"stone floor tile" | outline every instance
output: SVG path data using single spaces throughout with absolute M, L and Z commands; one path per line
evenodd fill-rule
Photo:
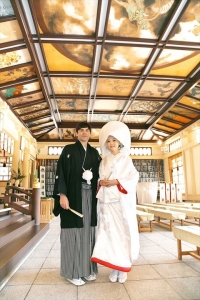
M 49 255 L 50 251 L 49 249 L 40 249 L 36 248 L 30 255 L 29 258 L 38 257 L 38 258 L 47 257 Z
M 200 278 L 198 277 L 186 277 L 184 278 L 178 278 L 168 279 L 167 281 L 176 291 L 178 293 L 182 296 L 182 299 L 190 300 L 196 300 L 200 299 Z
M 28 257 L 25 261 L 20 267 L 19 269 L 40 269 L 44 263 L 46 259 L 45 257 L 38 258 L 37 256 L 37 258 L 33 257 Z
M 42 267 L 43 268 L 51 268 L 49 269 L 54 268 L 60 268 L 60 257 L 48 257 L 45 261 Z
M 60 269 L 41 269 L 38 273 L 36 278 L 35 279 L 34 284 L 38 285 L 40 284 L 47 285 L 51 283 L 55 285 L 56 284 L 64 284 L 68 283 L 68 281 L 60 275 Z
M 14 286 L 21 285 L 28 285 L 33 283 L 39 271 L 39 269 L 27 269 L 29 270 L 23 269 L 19 269 L 11 278 L 8 282 L 7 285 L 16 285 Z
M 138 265 L 145 265 L 149 263 L 144 259 L 145 258 L 141 255 L 139 255 L 138 259 L 133 263 L 133 266 Z
M 200 261 L 199 261 L 196 259 L 191 257 L 191 259 L 187 259 L 184 257 L 182 261 L 189 266 L 200 273 Z
M 33 285 L 30 290 L 26 298 L 26 300 L 73 300 L 77 300 L 77 290 L 78 288 L 76 286 L 67 284 L 65 285 L 56 285 L 52 284 L 50 285 Z
M 161 277 L 153 267 L 149 265 L 145 265 L 143 266 L 133 266 L 131 271 L 128 274 L 128 280 L 138 280 L 155 279 L 161 279 Z
M 10 300 L 14 300 L 16 299 L 20 300 L 24 300 L 29 291 L 31 287 L 31 285 L 20 285 L 16 286 L 5 286 L 0 293 L 0 299 Z
M 183 299 L 174 289 L 174 288 L 170 286 L 167 282 L 161 279 L 162 280 L 150 280 L 130 281 L 126 281 L 124 285 L 131 300 L 156 300 L 160 299 L 165 300 L 176 300 Z
M 100 283 L 86 284 L 78 288 L 78 295 L 77 299 L 80 300 L 126 300 L 130 300 L 130 299 L 124 286 L 124 284 L 107 282 L 109 283 Z
M 153 265 L 153 268 L 164 278 L 177 278 L 186 276 L 189 277 L 195 276 L 199 276 L 199 272 L 198 272 L 187 265 L 183 262 L 178 262 L 180 263 L 170 264 L 161 264 Z
M 154 245 L 152 246 L 140 247 L 140 253 L 143 257 L 146 254 L 151 254 L 149 253 L 156 255 L 159 253 L 167 253 L 167 251 L 161 247 L 156 245 Z
M 48 256 L 48 258 L 53 257 L 60 258 L 60 249 L 54 249 L 52 248 L 49 253 Z
M 142 255 L 146 261 L 150 264 L 154 264 L 169 263 L 175 263 L 180 261 L 176 259 L 178 258 L 170 253 L 166 252 L 167 253 L 158 253 L 154 255 L 152 254 L 142 254 Z

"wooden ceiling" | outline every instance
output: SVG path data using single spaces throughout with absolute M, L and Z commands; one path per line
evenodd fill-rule
M 72 141 L 76 122 L 87 121 L 92 125 L 92 141 L 98 141 L 99 130 L 107 121 L 118 120 L 127 124 L 130 129 L 132 141 L 145 142 L 160 139 L 165 140 L 192 124 L 200 118 L 200 4 L 199 0 L 56 0 L 2 0 L 0 6 L 0 37 L 1 41 L 0 60 L 0 96 L 37 141 Z

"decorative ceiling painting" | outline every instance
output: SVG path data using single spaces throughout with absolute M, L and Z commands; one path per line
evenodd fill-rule
M 155 141 L 159 139 L 165 140 L 200 119 L 200 0 L 62 0 L 1 0 L 0 7 L 0 98 L 7 103 L 12 111 L 30 132 L 37 141 L 74 141 L 74 129 L 78 121 L 88 121 L 92 127 L 91 141 L 98 142 L 100 128 L 108 121 L 117 120 L 124 122 L 130 129 L 132 141 L 142 142 Z
M 59 99 L 58 97 L 57 102 L 57 104 L 60 111 L 65 111 L 65 110 L 69 111 L 78 110 L 87 110 L 88 105 L 88 101 L 83 99 Z
M 25 105 L 25 107 L 28 107 L 32 105 L 33 104 L 37 104 L 37 102 L 44 101 L 44 97 L 42 92 L 38 92 L 33 94 L 33 93 L 25 95 L 24 94 L 19 97 L 9 98 L 7 101 L 12 108 L 18 107 L 22 107 L 20 106 Z
M 13 69 L 9 71 L 2 71 L 1 73 L 0 80 L 0 84 L 2 84 L 8 82 L 8 79 L 11 82 L 20 79 L 25 79 L 29 77 L 33 77 L 36 76 L 36 73 L 34 68 L 32 64 L 30 66 L 26 65 L 18 68 Z

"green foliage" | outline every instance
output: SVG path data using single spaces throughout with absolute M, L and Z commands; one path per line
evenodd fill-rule
M 16 172 L 16 170 L 12 170 L 11 173 L 11 179 L 15 180 L 14 181 L 14 184 L 18 179 L 20 183 L 26 176 L 20 172 L 22 171 L 20 170 L 19 166 Z

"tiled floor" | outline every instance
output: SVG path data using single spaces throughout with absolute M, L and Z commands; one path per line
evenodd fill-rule
M 190 256 L 184 256 L 182 261 L 177 260 L 177 244 L 172 232 L 167 228 L 153 224 L 153 232 L 144 232 L 140 233 L 140 241 L 141 245 L 139 258 L 128 275 L 128 279 L 124 284 L 116 283 L 111 283 L 108 279 L 110 271 L 108 268 L 100 266 L 96 281 L 88 282 L 84 285 L 80 287 L 76 287 L 60 276 L 60 248 L 59 235 L 60 231 L 59 224 L 59 218 L 55 218 L 50 224 L 51 230 L 28 257 L 14 275 L 10 279 L 0 293 L 0 299 L 13 300 L 21 300 L 25 299 L 30 300 L 41 300 L 45 299 L 50 300 L 119 300 L 156 300 L 160 299 L 164 300 L 189 299 L 200 299 L 200 262 Z M 193 249 L 194 247 L 189 244 L 183 242 L 183 250 Z

